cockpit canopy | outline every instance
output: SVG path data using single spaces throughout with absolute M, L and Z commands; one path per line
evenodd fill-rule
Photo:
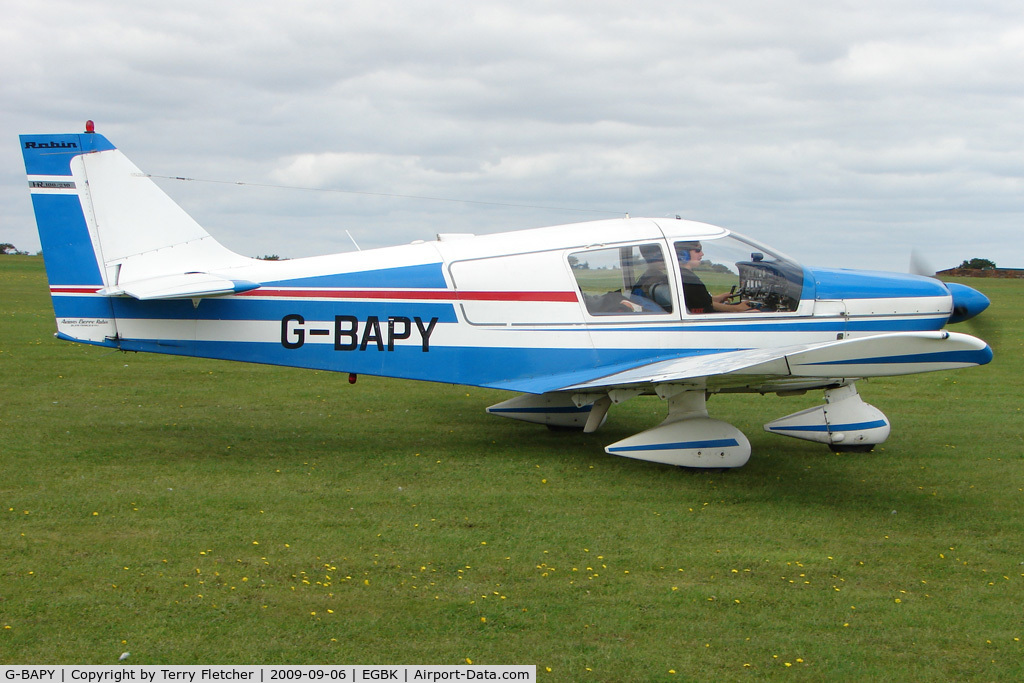
M 733 234 L 686 240 L 677 239 L 652 241 L 612 247 L 599 247 L 569 254 L 569 263 L 589 313 L 596 316 L 644 314 L 672 314 L 678 301 L 687 314 L 696 315 L 728 311 L 740 302 L 747 302 L 750 308 L 766 312 L 793 312 L 799 306 L 803 284 L 803 269 L 792 261 L 759 245 Z

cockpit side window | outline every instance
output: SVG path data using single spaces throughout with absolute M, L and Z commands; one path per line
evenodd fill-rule
M 659 243 L 644 244 L 576 252 L 569 255 L 568 260 L 588 311 L 592 315 L 666 314 L 672 312 L 673 308 L 670 279 L 663 248 Z

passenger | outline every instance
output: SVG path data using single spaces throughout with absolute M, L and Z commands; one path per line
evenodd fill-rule
M 659 305 L 664 311 L 671 312 L 672 308 L 671 293 L 666 265 L 662 250 L 658 245 L 648 244 L 638 247 L 647 265 L 645 271 L 636 282 L 631 291 L 632 295 L 645 298 Z
M 675 246 L 682 276 L 683 290 L 683 297 L 688 312 L 695 314 L 718 312 L 750 312 L 759 310 L 748 302 L 726 303 L 732 295 L 728 292 L 712 296 L 694 270 L 701 263 L 703 256 L 702 245 L 698 242 L 677 242 Z

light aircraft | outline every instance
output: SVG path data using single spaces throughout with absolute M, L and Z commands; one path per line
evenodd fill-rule
M 679 219 L 629 217 L 489 235 L 446 234 L 407 245 L 283 261 L 249 259 L 222 246 L 89 123 L 82 134 L 25 135 L 20 137 L 55 312 L 58 338 L 127 351 L 163 353 L 319 369 L 374 375 L 503 389 L 520 394 L 486 409 L 492 414 L 561 429 L 598 430 L 612 405 L 643 395 L 656 395 L 667 402 L 667 418 L 659 425 L 606 447 L 609 454 L 692 468 L 725 468 L 745 465 L 752 449 L 746 436 L 734 426 L 708 416 L 707 397 L 720 392 L 774 393 L 785 396 L 823 389 L 824 404 L 767 422 L 766 431 L 821 443 L 835 450 L 869 450 L 889 437 L 890 420 L 859 397 L 856 382 L 862 378 L 947 370 L 987 364 L 994 354 L 985 341 L 943 328 L 983 312 L 989 300 L 969 287 L 914 275 L 803 267 L 782 254 L 725 228 Z

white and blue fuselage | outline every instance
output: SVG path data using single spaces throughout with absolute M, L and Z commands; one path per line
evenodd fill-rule
M 971 317 L 988 304 L 976 291 L 917 276 L 803 267 L 757 243 L 712 225 L 676 219 L 624 218 L 489 235 L 439 235 L 436 240 L 374 250 L 282 261 L 247 259 L 221 246 L 101 135 L 89 134 L 21 136 L 22 147 L 45 258 L 59 337 L 129 351 L 165 353 L 507 389 L 532 395 L 492 407 L 492 412 L 551 425 L 598 427 L 591 408 L 641 393 L 672 397 L 719 390 L 758 391 L 849 387 L 856 378 L 972 366 L 989 362 L 992 350 L 974 338 L 942 331 L 952 316 Z M 739 305 L 695 308 L 690 295 L 695 278 L 713 295 L 731 282 Z M 707 421 L 702 402 L 673 411 L 666 422 L 703 430 L 690 412 Z M 663 285 L 656 298 L 638 284 L 655 271 Z M 699 268 L 683 253 L 696 245 L 708 254 Z M 644 458 L 693 465 L 683 458 Z

